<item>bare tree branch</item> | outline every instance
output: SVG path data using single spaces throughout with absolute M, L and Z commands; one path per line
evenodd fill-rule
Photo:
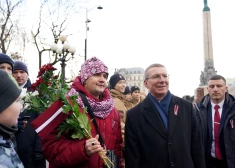
M 1 19 L 0 24 L 0 46 L 1 52 L 6 53 L 8 50 L 14 38 L 12 38 L 18 34 L 15 34 L 14 32 L 14 28 L 15 30 L 18 26 L 14 23 L 18 23 L 17 22 L 13 23 L 13 22 L 11 19 L 12 15 L 13 17 L 13 13 L 15 9 L 15 8 L 19 7 L 19 5 L 24 1 L 22 0 L 18 0 L 13 6 L 11 0 L 5 0 L 5 5 L 6 5 L 5 9 L 3 4 L 0 8 L 0 14 L 1 12 L 0 19 Z
M 35 34 L 34 34 L 32 30 L 33 41 L 37 49 L 39 58 L 39 69 L 42 65 L 42 54 L 46 52 L 52 51 L 50 50 L 50 46 L 48 43 L 49 39 L 57 43 L 60 36 L 61 35 L 65 32 L 68 27 L 72 17 L 76 12 L 75 5 L 75 1 L 71 3 L 70 0 L 64 1 L 66 0 L 57 0 L 56 3 L 53 3 L 45 0 L 42 4 L 40 8 L 39 16 L 39 20 L 37 26 L 37 28 Z M 50 59 L 50 64 L 55 64 L 60 61 L 60 59 L 59 55 L 55 53 L 51 56 L 50 53 L 48 53 L 48 55 Z M 44 15 L 41 14 L 43 13 Z M 50 35 L 47 34 L 49 33 Z

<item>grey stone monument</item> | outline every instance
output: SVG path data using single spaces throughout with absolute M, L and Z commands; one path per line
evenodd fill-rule
M 205 66 L 204 71 L 201 71 L 200 80 L 200 85 L 198 86 L 206 86 L 208 81 L 210 77 L 216 74 L 217 74 L 217 70 L 216 72 L 215 69 L 213 65 L 213 60 L 209 59 L 205 62 Z
M 200 82 L 199 87 L 195 89 L 194 96 L 194 102 L 198 102 L 208 93 L 207 90 L 207 85 L 208 81 L 211 76 L 216 74 L 217 72 L 214 67 L 213 51 L 212 42 L 211 23 L 210 12 L 210 8 L 208 7 L 207 0 L 204 0 L 203 17 L 203 32 L 204 50 L 204 69 L 205 70 L 201 71 L 200 78 Z
M 208 79 L 213 75 L 217 73 L 217 71 L 215 71 L 214 64 L 213 54 L 212 41 L 211 24 L 210 12 L 210 8 L 208 7 L 207 0 L 204 0 L 203 17 L 203 21 L 204 45 L 204 71 L 201 72 L 200 79 L 200 85 L 198 86 L 203 86 L 207 85 Z

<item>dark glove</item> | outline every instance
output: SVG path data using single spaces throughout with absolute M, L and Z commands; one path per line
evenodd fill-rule
M 18 120 L 18 124 L 17 125 L 18 131 L 16 132 L 24 132 L 23 127 L 24 129 L 25 124 L 24 126 L 23 118 L 21 117 L 19 117 Z

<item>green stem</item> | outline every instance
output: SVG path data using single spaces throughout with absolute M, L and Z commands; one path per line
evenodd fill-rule
M 84 127 L 83 129 L 86 135 L 86 137 L 91 138 L 92 138 L 92 136 Z M 77 116 L 76 116 L 74 112 L 73 115 L 78 122 Z
M 114 166 L 114 165 L 111 161 L 106 155 L 104 156 L 101 154 L 99 154 L 103 161 L 105 165 L 109 168 L 111 167 L 109 166 L 108 162 Z M 91 133 L 88 132 L 88 129 L 87 131 L 84 127 L 83 129 L 84 133 L 85 133 L 87 138 L 93 138 L 91 134 Z M 78 121 L 78 119 L 75 113 L 72 113 L 74 118 Z

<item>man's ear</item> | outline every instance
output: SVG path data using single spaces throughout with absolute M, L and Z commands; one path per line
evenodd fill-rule
M 147 85 L 147 80 L 144 80 L 144 86 L 148 89 L 149 89 Z
M 226 92 L 228 92 L 228 86 L 226 86 Z

